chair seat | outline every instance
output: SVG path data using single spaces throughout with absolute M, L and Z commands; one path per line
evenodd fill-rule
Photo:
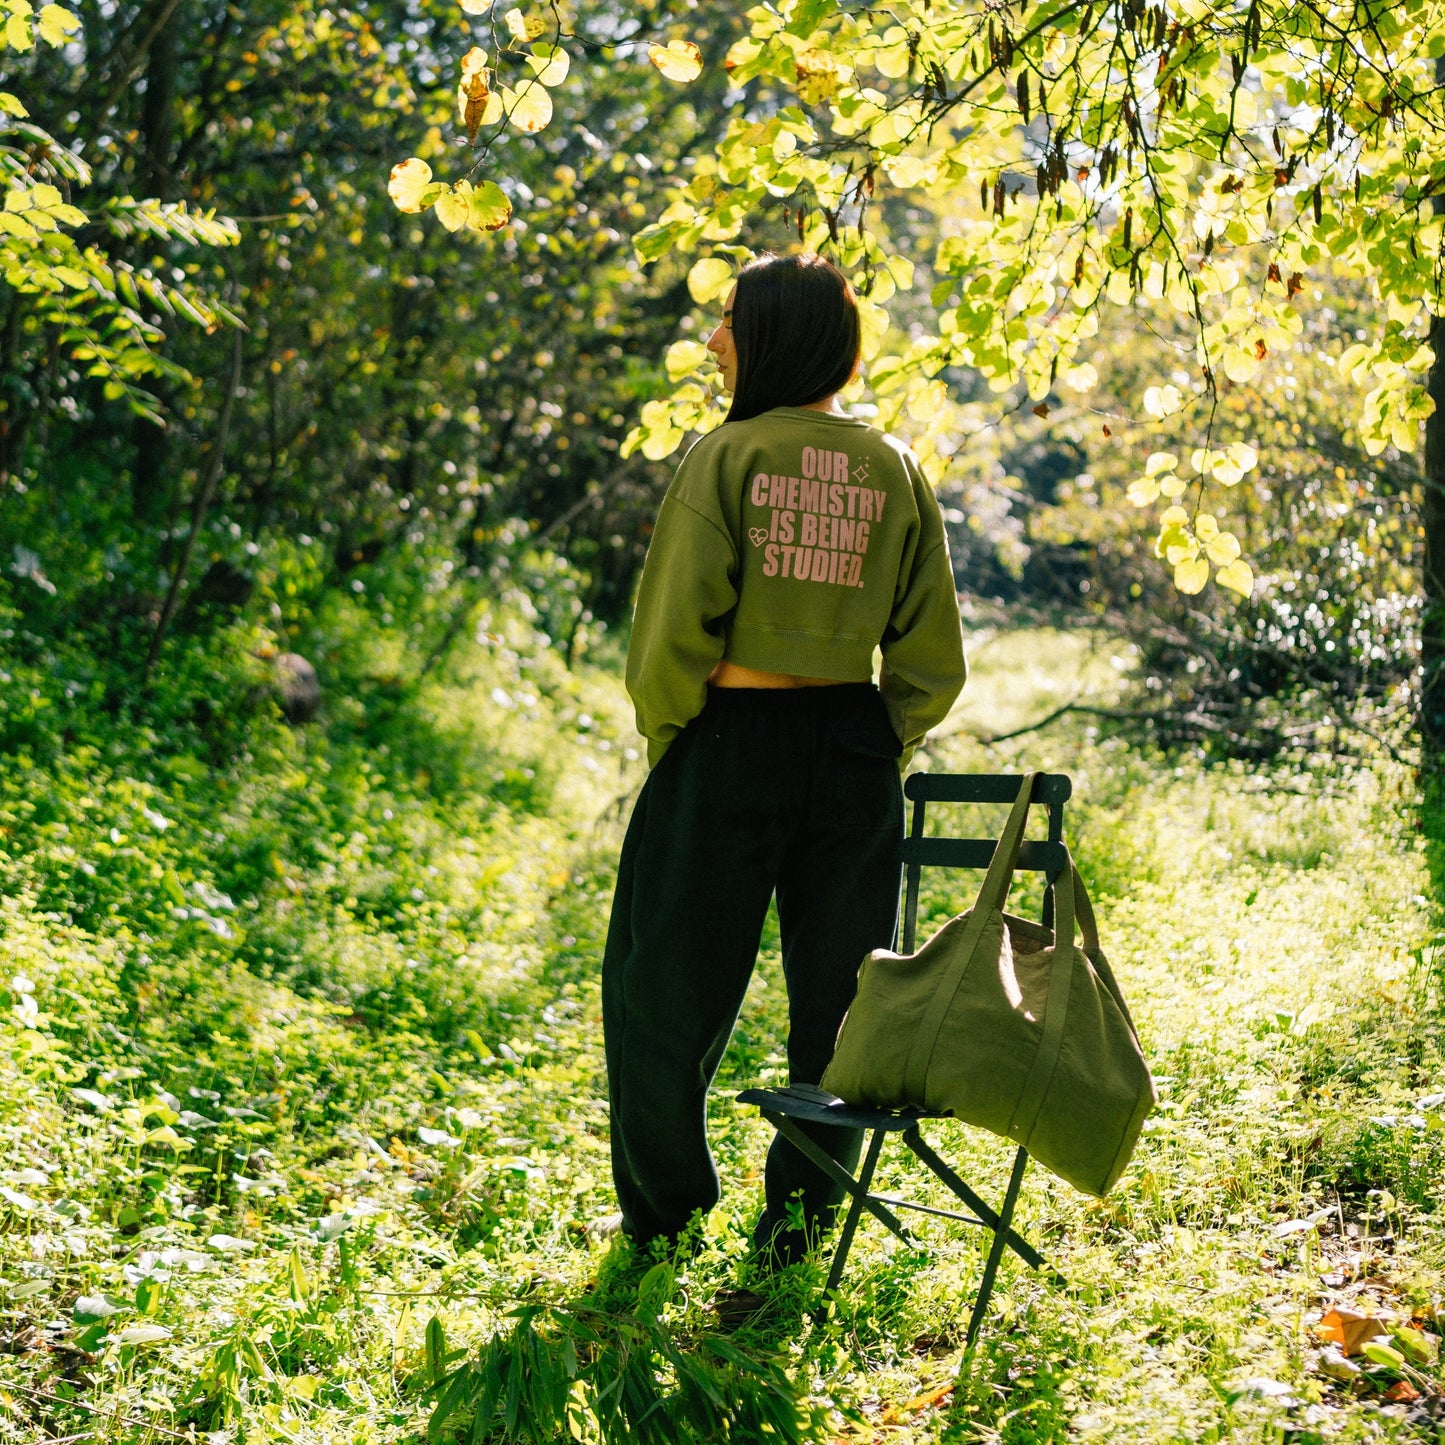
M 948 1117 L 935 1111 L 912 1107 L 896 1110 L 849 1104 L 837 1096 L 814 1085 L 797 1084 L 771 1089 L 753 1088 L 736 1095 L 739 1103 L 752 1105 L 764 1110 L 812 1122 L 866 1130 L 905 1131 L 915 1126 L 920 1119 Z
M 850 1202 L 817 1314 L 822 1319 L 838 1286 L 861 1214 L 866 1211 L 904 1242 L 916 1247 L 921 1244 L 893 1212 L 901 1208 L 986 1228 L 993 1238 L 966 1334 L 969 1346 L 975 1342 L 1003 1250 L 1009 1248 L 1033 1269 L 1046 1268 L 1042 1255 L 1010 1225 L 1027 1158 L 1024 1148 L 1017 1149 L 1003 1207 L 996 1213 L 920 1135 L 919 1122 L 951 1116 L 922 1109 L 888 1110 L 852 1105 L 816 1086 L 803 1084 L 776 1089 L 749 1089 L 736 1096 L 739 1103 L 754 1105 L 789 1141 L 844 1190 Z M 871 1186 L 883 1143 L 889 1133 L 899 1133 L 902 1143 L 973 1212 L 967 1214 L 872 1191 Z M 797 1121 L 856 1128 L 870 1135 L 857 1176 L 848 1172 L 800 1128 Z

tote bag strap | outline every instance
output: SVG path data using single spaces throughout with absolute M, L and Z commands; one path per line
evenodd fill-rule
M 1129 1011 L 1110 967 L 1100 948 L 1096 923 L 1090 900 L 1081 878 L 1075 869 L 1073 893 L 1075 911 L 1079 921 L 1085 951 L 1097 975 L 1114 1000 L 1130 1030 L 1136 1034 Z
M 1013 805 L 980 889 L 975 907 L 985 909 L 1002 909 L 1010 889 L 1025 831 L 1034 787 L 1039 774 L 1035 771 L 1024 775 L 1019 793 Z
M 1040 1112 L 1059 1059 L 1068 1013 L 1075 972 L 1075 905 L 1082 889 L 1075 866 L 1066 851 L 1066 884 L 1056 890 L 1057 911 L 1055 936 L 1039 1044 L 1021 1091 L 1010 1134 L 1021 1142 L 1028 1140 Z M 1086 920 L 1084 925 L 1086 941 L 1091 934 L 1097 950 L 1097 935 L 1093 927 L 1093 917 L 1085 896 Z
M 949 966 L 943 969 L 929 1003 L 920 1020 L 905 1061 L 902 1096 L 920 1104 L 926 1102 L 928 1068 L 950 1006 L 962 983 L 990 914 L 1000 910 L 1010 888 L 1026 826 L 1032 794 L 1039 773 L 1031 772 L 1023 776 L 1022 784 L 959 942 L 947 955 Z

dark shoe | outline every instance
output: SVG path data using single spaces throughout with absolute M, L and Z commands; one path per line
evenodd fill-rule
M 726 1329 L 738 1328 L 759 1316 L 771 1302 L 764 1296 L 748 1289 L 720 1289 L 707 1308 L 715 1316 L 720 1327 Z

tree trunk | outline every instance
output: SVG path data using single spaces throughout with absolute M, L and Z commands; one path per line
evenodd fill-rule
M 1425 424 L 1421 520 L 1424 533 L 1422 663 L 1418 724 L 1424 758 L 1433 768 L 1445 759 L 1445 318 L 1435 315 L 1428 338 L 1435 354 L 1427 388 L 1436 408 Z M 1436 83 L 1445 84 L 1445 56 L 1436 59 Z M 1435 199 L 1436 212 L 1442 210 L 1442 199 Z
M 160 0 L 156 28 L 147 51 L 146 85 L 142 106 L 141 129 L 144 143 L 139 194 L 167 200 L 174 199 L 171 168 L 177 59 L 178 5 Z M 166 429 L 137 416 L 131 422 L 135 456 L 132 478 L 132 515 L 143 526 L 156 527 L 166 522 L 171 500 L 168 487 L 169 437 Z M 156 393 L 164 399 L 162 386 L 157 384 Z
M 142 107 L 142 131 L 144 146 L 142 165 L 141 194 L 167 200 L 174 199 L 171 157 L 175 124 L 174 104 L 177 69 L 177 33 L 182 22 L 177 13 L 179 6 L 163 4 L 162 14 L 169 13 L 169 18 L 160 26 L 151 43 L 147 57 L 146 84 Z
M 1429 337 L 1437 358 L 1431 369 L 1428 386 L 1436 407 L 1425 426 L 1421 518 L 1424 535 L 1422 662 L 1418 723 L 1424 754 L 1434 764 L 1445 758 L 1445 318 L 1435 317 Z

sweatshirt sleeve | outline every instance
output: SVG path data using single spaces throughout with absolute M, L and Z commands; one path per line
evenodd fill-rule
M 936 500 L 925 482 L 926 494 L 920 496 L 921 527 L 919 544 L 911 569 L 900 585 L 889 623 L 881 642 L 882 660 L 879 686 L 891 721 L 902 743 L 905 762 L 925 734 L 946 716 L 962 688 L 967 674 L 962 632 L 952 567 Z
M 645 561 L 636 604 L 626 670 L 626 684 L 636 712 L 638 730 L 647 741 L 649 765 L 655 765 L 673 739 L 701 712 L 707 697 L 706 679 L 722 656 L 726 640 L 723 622 L 736 606 L 736 551 L 729 535 L 717 524 L 671 494 L 664 499 Z

